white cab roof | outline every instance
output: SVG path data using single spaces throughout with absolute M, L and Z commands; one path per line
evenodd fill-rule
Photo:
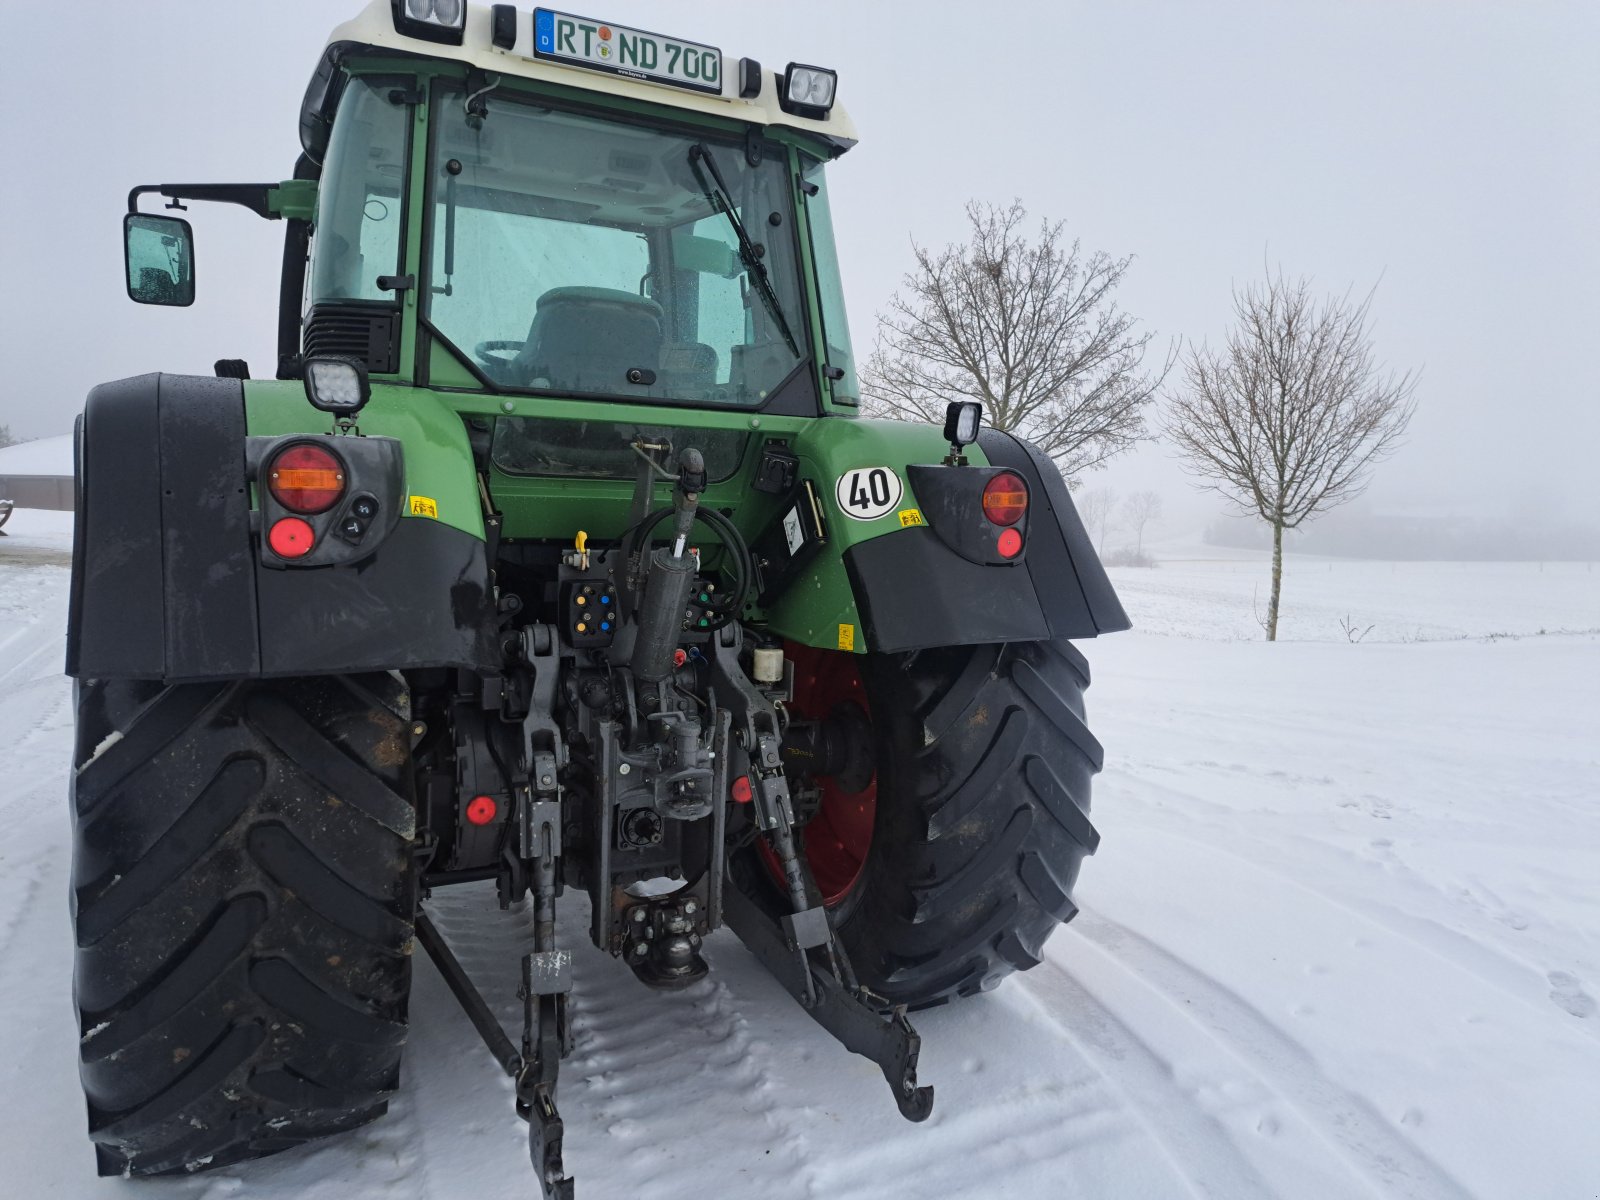
M 533 58 L 533 5 L 525 2 L 516 4 L 517 30 L 514 46 L 508 51 L 492 45 L 490 7 L 483 5 L 468 5 L 463 45 L 455 46 L 401 35 L 395 29 L 390 0 L 372 0 L 358 16 L 334 29 L 328 44 L 355 43 L 469 64 L 490 73 L 528 78 L 766 126 L 781 126 L 819 134 L 844 149 L 859 140 L 847 113 L 836 104 L 825 120 L 815 120 L 785 112 L 779 104 L 778 91 L 785 60 L 775 64 L 763 62 L 761 93 L 752 99 L 739 98 L 737 91 L 739 57 L 723 50 L 722 95 L 713 95 Z M 679 15 L 674 9 L 669 18 L 675 21 Z

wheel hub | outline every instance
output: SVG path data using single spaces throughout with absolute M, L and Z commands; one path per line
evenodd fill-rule
M 790 770 L 814 783 L 820 794 L 817 810 L 803 830 L 804 850 L 824 902 L 832 908 L 842 903 L 860 881 L 872 842 L 876 811 L 876 758 L 870 711 L 855 654 L 822 650 L 790 643 L 785 652 L 794 665 L 793 720 L 785 737 L 784 756 Z M 767 861 L 768 868 L 776 873 L 776 862 Z

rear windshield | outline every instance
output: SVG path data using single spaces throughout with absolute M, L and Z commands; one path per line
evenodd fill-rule
M 799 367 L 806 347 L 788 154 L 779 147 L 752 166 L 741 145 L 694 138 L 625 121 L 497 98 L 486 120 L 467 120 L 461 92 L 445 91 L 434 126 L 430 287 L 424 294 L 433 328 L 497 386 L 555 394 L 759 407 Z M 728 189 L 724 199 L 740 215 L 755 246 L 747 263 L 732 222 L 719 206 L 710 159 Z

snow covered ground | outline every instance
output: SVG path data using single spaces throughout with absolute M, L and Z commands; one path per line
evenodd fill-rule
M 74 472 L 72 435 L 68 434 L 23 442 L 0 448 L 0 476 L 62 476 L 70 478 Z
M 583 1197 L 1372 1197 L 1597 1197 L 1600 1182 L 1600 635 L 1600 606 L 1600 573 L 1532 564 L 1376 564 L 1290 559 L 1284 644 L 1253 642 L 1250 590 L 1266 578 L 1260 558 L 1212 558 L 1115 574 L 1140 631 L 1086 646 L 1096 671 L 1091 714 L 1108 751 L 1094 812 L 1105 841 L 1080 881 L 1081 916 L 1050 941 L 1045 963 L 989 995 L 916 1018 L 924 1039 L 922 1079 L 939 1089 L 933 1119 L 917 1127 L 900 1120 L 874 1067 L 833 1047 L 727 935 L 708 944 L 712 977 L 680 995 L 654 995 L 572 933 L 578 963 L 576 1053 L 562 1068 L 568 1159 Z M 0 1093 L 5 1101 L 0 1167 L 7 1197 L 493 1198 L 537 1195 L 508 1091 L 429 963 L 418 961 L 408 1076 L 385 1121 L 306 1151 L 183 1181 L 137 1185 L 95 1180 L 75 1075 L 64 795 L 71 723 L 70 686 L 60 673 L 67 579 L 65 518 L 20 511 L 0 544 L 0 823 Z M 440 925 L 513 1021 L 516 958 L 527 936 L 522 916 L 495 912 L 489 893 L 464 889 L 434 902 Z M 1374 632 L 1351 645 L 1337 624 L 1347 614 Z
M 1286 558 L 1279 637 L 1285 640 L 1349 642 L 1343 621 L 1365 642 L 1416 642 L 1510 634 L 1600 633 L 1600 564 L 1576 562 L 1379 562 L 1290 554 Z M 1268 602 L 1271 569 L 1265 554 L 1206 545 L 1183 539 L 1147 547 L 1160 565 L 1153 569 L 1113 568 L 1111 574 L 1138 631 L 1211 640 L 1260 640 Z

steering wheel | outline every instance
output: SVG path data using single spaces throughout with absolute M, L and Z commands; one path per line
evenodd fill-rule
M 473 351 L 474 357 L 496 378 L 503 378 L 513 367 L 515 356 L 525 348 L 525 342 L 512 340 L 487 340 L 476 343 Z

